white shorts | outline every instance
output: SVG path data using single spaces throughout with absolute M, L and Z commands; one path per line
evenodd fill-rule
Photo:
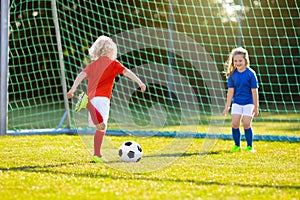
M 236 104 L 232 104 L 231 113 L 232 114 L 236 114 L 245 116 L 249 116 L 253 117 L 253 113 L 254 105 L 252 104 L 242 105 Z
M 110 99 L 106 97 L 94 97 L 94 98 L 90 100 L 90 102 L 97 111 L 101 114 L 103 121 L 107 128 L 108 117 L 109 118 L 110 103 Z M 95 127 L 95 124 L 99 124 L 98 123 L 93 121 L 90 111 L 89 112 L 89 118 L 88 116 L 89 126 L 91 127 Z

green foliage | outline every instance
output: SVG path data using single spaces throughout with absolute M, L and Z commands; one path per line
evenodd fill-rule
M 91 157 L 78 136 L 58 135 L 56 136 L 20 136 L 16 137 L 6 136 L 0 138 L 0 157 L 1 161 L 0 166 L 0 195 L 2 200 L 17 199 L 118 199 L 224 199 L 299 199 L 300 180 L 299 159 L 300 144 L 283 142 L 254 142 L 257 152 L 253 154 L 243 151 L 239 153 L 228 153 L 232 145 L 232 141 L 219 140 L 211 152 L 204 154 L 199 152 L 203 139 L 195 139 L 193 143 L 185 153 L 173 163 L 159 170 L 148 173 L 126 173 L 110 167 L 110 164 L 98 164 L 90 163 Z M 143 162 L 147 162 L 149 152 L 154 151 L 162 144 L 169 142 L 170 138 L 156 138 L 107 137 L 105 141 L 109 140 L 117 145 L 126 140 L 133 139 L 140 143 L 144 150 Z M 136 163 L 126 163 L 130 167 Z

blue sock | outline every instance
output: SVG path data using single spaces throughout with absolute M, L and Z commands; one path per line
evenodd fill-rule
M 240 130 L 239 128 L 236 129 L 232 128 L 232 135 L 236 146 L 240 146 L 241 135 Z
M 245 137 L 247 142 L 247 146 L 251 146 L 252 148 L 253 136 L 253 132 L 251 127 L 248 129 L 244 129 L 245 133 Z

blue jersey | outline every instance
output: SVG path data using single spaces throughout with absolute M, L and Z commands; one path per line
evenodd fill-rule
M 241 105 L 254 104 L 251 89 L 256 88 L 258 88 L 258 82 L 255 71 L 254 70 L 250 68 L 246 68 L 246 70 L 242 72 L 238 72 L 238 70 L 235 70 L 228 80 L 228 88 L 234 88 L 234 94 L 232 102 Z

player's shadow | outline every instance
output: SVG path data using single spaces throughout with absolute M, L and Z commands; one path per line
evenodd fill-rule
M 70 163 L 62 163 L 53 165 L 37 166 L 23 166 L 19 167 L 5 168 L 0 168 L 0 171 L 23 171 L 34 172 L 38 172 L 43 169 L 52 168 L 56 168 L 66 166 L 72 165 L 76 165 L 80 163 L 72 162 Z M 49 171 L 50 173 L 50 170 Z
M 196 184 L 197 185 L 205 185 L 228 186 L 235 186 L 247 188 L 271 188 L 284 190 L 289 190 L 291 189 L 296 190 L 300 190 L 300 186 L 284 185 L 260 184 L 242 183 L 238 183 L 230 182 L 226 183 L 214 181 L 202 181 L 199 179 L 191 179 L 169 178 L 158 178 L 150 177 L 146 175 L 142 176 L 143 173 L 139 174 L 139 176 L 133 176 L 135 175 L 130 176 L 126 173 L 123 177 L 119 174 L 116 176 L 112 174 L 93 174 L 93 178 L 107 178 L 116 180 L 120 181 L 121 180 L 138 180 L 153 181 L 162 182 L 166 181 L 167 182 Z M 0 171 L 4 172 L 7 171 L 20 171 L 32 173 L 40 173 L 57 174 L 61 174 L 74 177 L 74 176 L 79 178 L 82 177 L 91 177 L 91 173 L 85 172 L 77 172 L 77 173 L 73 171 L 71 172 L 57 171 L 57 168 L 60 167 L 74 165 L 87 164 L 85 163 L 79 163 L 73 162 L 71 163 L 63 163 L 54 165 L 36 166 L 25 166 L 10 168 L 0 168 Z
M 173 153 L 165 154 L 163 153 L 159 154 L 155 153 L 153 154 L 149 154 L 143 155 L 142 159 L 153 158 L 157 158 L 172 157 L 177 158 L 182 157 L 199 156 L 214 155 L 219 154 L 227 151 L 212 151 L 210 152 L 202 152 L 184 153 Z M 105 162 L 107 164 L 122 163 L 122 161 L 120 160 L 113 160 Z
M 220 151 L 212 151 L 210 152 L 201 152 L 185 153 L 179 153 L 163 154 L 164 153 L 160 154 L 156 154 L 144 155 L 143 158 L 160 157 L 182 157 L 199 156 L 212 155 L 219 154 L 222 152 Z

